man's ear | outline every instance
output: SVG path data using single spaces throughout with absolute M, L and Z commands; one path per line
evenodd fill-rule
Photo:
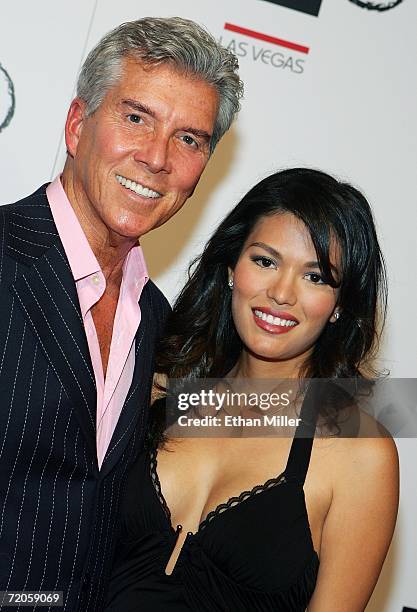
M 69 108 L 65 125 L 65 137 L 67 152 L 73 157 L 75 157 L 79 140 L 81 134 L 86 113 L 86 102 L 80 98 L 76 97 L 71 103 Z

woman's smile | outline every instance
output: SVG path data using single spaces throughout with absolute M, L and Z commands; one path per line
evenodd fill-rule
M 278 334 L 286 333 L 293 329 L 298 324 L 298 320 L 294 317 L 284 312 L 273 312 L 270 308 L 256 307 L 252 309 L 255 323 L 262 329 L 269 333 Z

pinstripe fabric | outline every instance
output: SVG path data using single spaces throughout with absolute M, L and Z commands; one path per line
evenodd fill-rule
M 145 286 L 140 301 L 142 320 L 136 336 L 136 360 L 133 381 L 100 472 L 97 467 L 95 421 L 96 397 L 95 381 L 72 275 L 53 221 L 43 186 L 31 196 L 13 205 L 0 207 L 0 589 L 64 590 L 66 611 L 99 612 L 102 608 L 117 528 L 117 513 L 127 470 L 143 443 L 152 374 L 154 345 L 169 309 L 168 303 L 151 281 Z M 0 602 L 0 611 L 9 609 Z

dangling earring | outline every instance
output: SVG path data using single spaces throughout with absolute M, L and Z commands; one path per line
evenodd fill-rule
M 339 319 L 340 315 L 340 313 L 339 312 L 335 312 L 333 316 L 334 316 L 335 322 Z
M 228 285 L 230 289 L 233 289 L 234 283 L 233 279 L 231 277 L 228 281 Z

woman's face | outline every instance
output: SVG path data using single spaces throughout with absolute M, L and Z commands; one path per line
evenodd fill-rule
M 335 322 L 336 302 L 339 291 L 322 282 L 315 250 L 308 231 L 304 224 L 289 212 L 261 218 L 245 243 L 234 270 L 228 270 L 233 279 L 232 310 L 234 322 L 238 333 L 248 351 L 261 359 L 282 361 L 303 359 L 308 356 L 326 324 Z M 334 247 L 330 257 L 334 276 L 338 278 L 337 269 L 338 249 Z

